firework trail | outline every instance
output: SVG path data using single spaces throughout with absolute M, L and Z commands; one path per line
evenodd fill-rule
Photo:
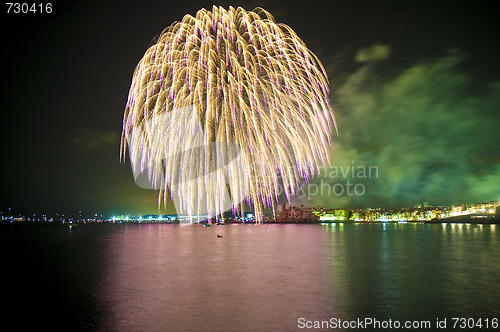
M 195 215 L 203 211 L 214 217 L 226 211 L 228 198 L 234 211 L 244 198 L 254 208 L 256 219 L 261 220 L 263 208 L 274 209 L 280 190 L 281 183 L 288 200 L 292 197 L 301 177 L 308 179 L 319 171 L 319 167 L 328 162 L 328 149 L 331 131 L 335 124 L 328 98 L 329 91 L 327 75 L 319 60 L 289 26 L 276 23 L 272 15 L 260 7 L 248 12 L 241 8 L 214 7 L 210 11 L 203 9 L 197 12 L 195 17 L 189 15 L 165 29 L 139 62 L 134 72 L 124 116 L 120 155 L 124 157 L 128 145 L 133 169 L 140 172 L 147 170 L 148 178 L 160 192 L 159 203 L 167 201 L 167 195 L 180 197 L 182 204 L 180 213 Z

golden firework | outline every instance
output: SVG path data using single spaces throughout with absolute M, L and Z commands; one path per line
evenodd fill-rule
M 214 6 L 211 11 L 204 9 L 197 12 L 195 17 L 189 15 L 165 29 L 139 62 L 134 72 L 124 116 L 121 149 L 123 157 L 128 144 L 132 166 L 141 171 L 147 170 L 149 179 L 160 189 L 159 201 L 167 201 L 167 192 L 182 199 L 181 212 L 196 215 L 202 210 L 213 216 L 224 212 L 228 185 L 233 209 L 244 199 L 254 207 L 256 220 L 261 220 L 264 207 L 273 209 L 282 187 L 288 200 L 294 195 L 299 178 L 311 178 L 327 160 L 331 131 L 335 124 L 328 98 L 329 92 L 327 75 L 319 60 L 289 26 L 276 23 L 271 14 L 260 7 L 248 12 L 240 7 L 226 9 Z

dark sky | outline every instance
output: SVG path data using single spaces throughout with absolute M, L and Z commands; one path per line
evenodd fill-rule
M 409 206 L 426 201 L 435 205 L 500 199 L 500 65 L 499 5 L 497 1 L 343 1 L 219 2 L 224 7 L 240 5 L 249 11 L 259 5 L 271 12 L 278 22 L 289 24 L 321 60 L 329 74 L 332 103 L 340 132 L 334 135 L 330 156 L 332 165 L 339 173 L 328 171 L 312 182 L 317 187 L 305 186 L 292 203 L 329 208 L 383 206 L 390 207 Z M 211 8 L 213 3 L 198 1 L 53 1 L 53 14 L 42 14 L 3 14 L 2 42 L 3 85 L 1 103 L 2 142 L 1 147 L 2 165 L 0 211 L 10 208 L 19 213 L 64 213 L 71 215 L 82 209 L 82 215 L 144 214 L 157 212 L 157 192 L 136 187 L 129 163 L 120 163 L 119 150 L 122 118 L 134 68 L 155 36 L 175 21 L 202 8 Z M 327 194 L 336 183 L 343 185 L 348 181 L 364 189 L 363 195 Z M 377 176 L 366 177 L 338 174 L 349 167 L 362 168 L 370 166 L 377 167 Z

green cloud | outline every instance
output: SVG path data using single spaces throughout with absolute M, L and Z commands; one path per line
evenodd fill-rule
M 355 57 L 355 62 L 371 62 L 383 60 L 390 58 L 391 49 L 389 45 L 377 44 L 373 46 L 359 50 Z
M 359 197 L 336 197 L 318 196 L 309 201 L 300 203 L 315 206 L 319 204 L 326 207 L 357 206 L 407 206 L 426 201 L 436 205 L 499 199 L 498 185 L 500 178 L 500 153 L 498 147 L 500 139 L 498 108 L 500 109 L 500 82 L 486 83 L 479 88 L 471 77 L 460 69 L 466 57 L 460 51 L 454 50 L 447 55 L 436 60 L 417 63 L 403 71 L 397 77 L 387 78 L 379 68 L 368 63 L 352 74 L 336 92 L 337 103 L 335 107 L 340 136 L 334 138 L 336 146 L 331 152 L 332 164 L 345 165 L 353 162 L 357 165 L 377 165 L 380 176 L 376 179 L 358 180 L 366 186 L 366 193 Z M 388 47 L 386 53 L 380 45 L 359 52 L 355 60 L 383 59 L 385 54 L 389 54 Z M 340 179 L 328 179 L 332 184 Z

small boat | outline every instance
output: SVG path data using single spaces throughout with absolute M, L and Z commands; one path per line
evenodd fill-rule
M 222 238 L 222 236 L 221 235 L 217 235 L 218 238 Z
M 204 224 L 204 227 L 210 227 L 212 225 L 208 224 Z

